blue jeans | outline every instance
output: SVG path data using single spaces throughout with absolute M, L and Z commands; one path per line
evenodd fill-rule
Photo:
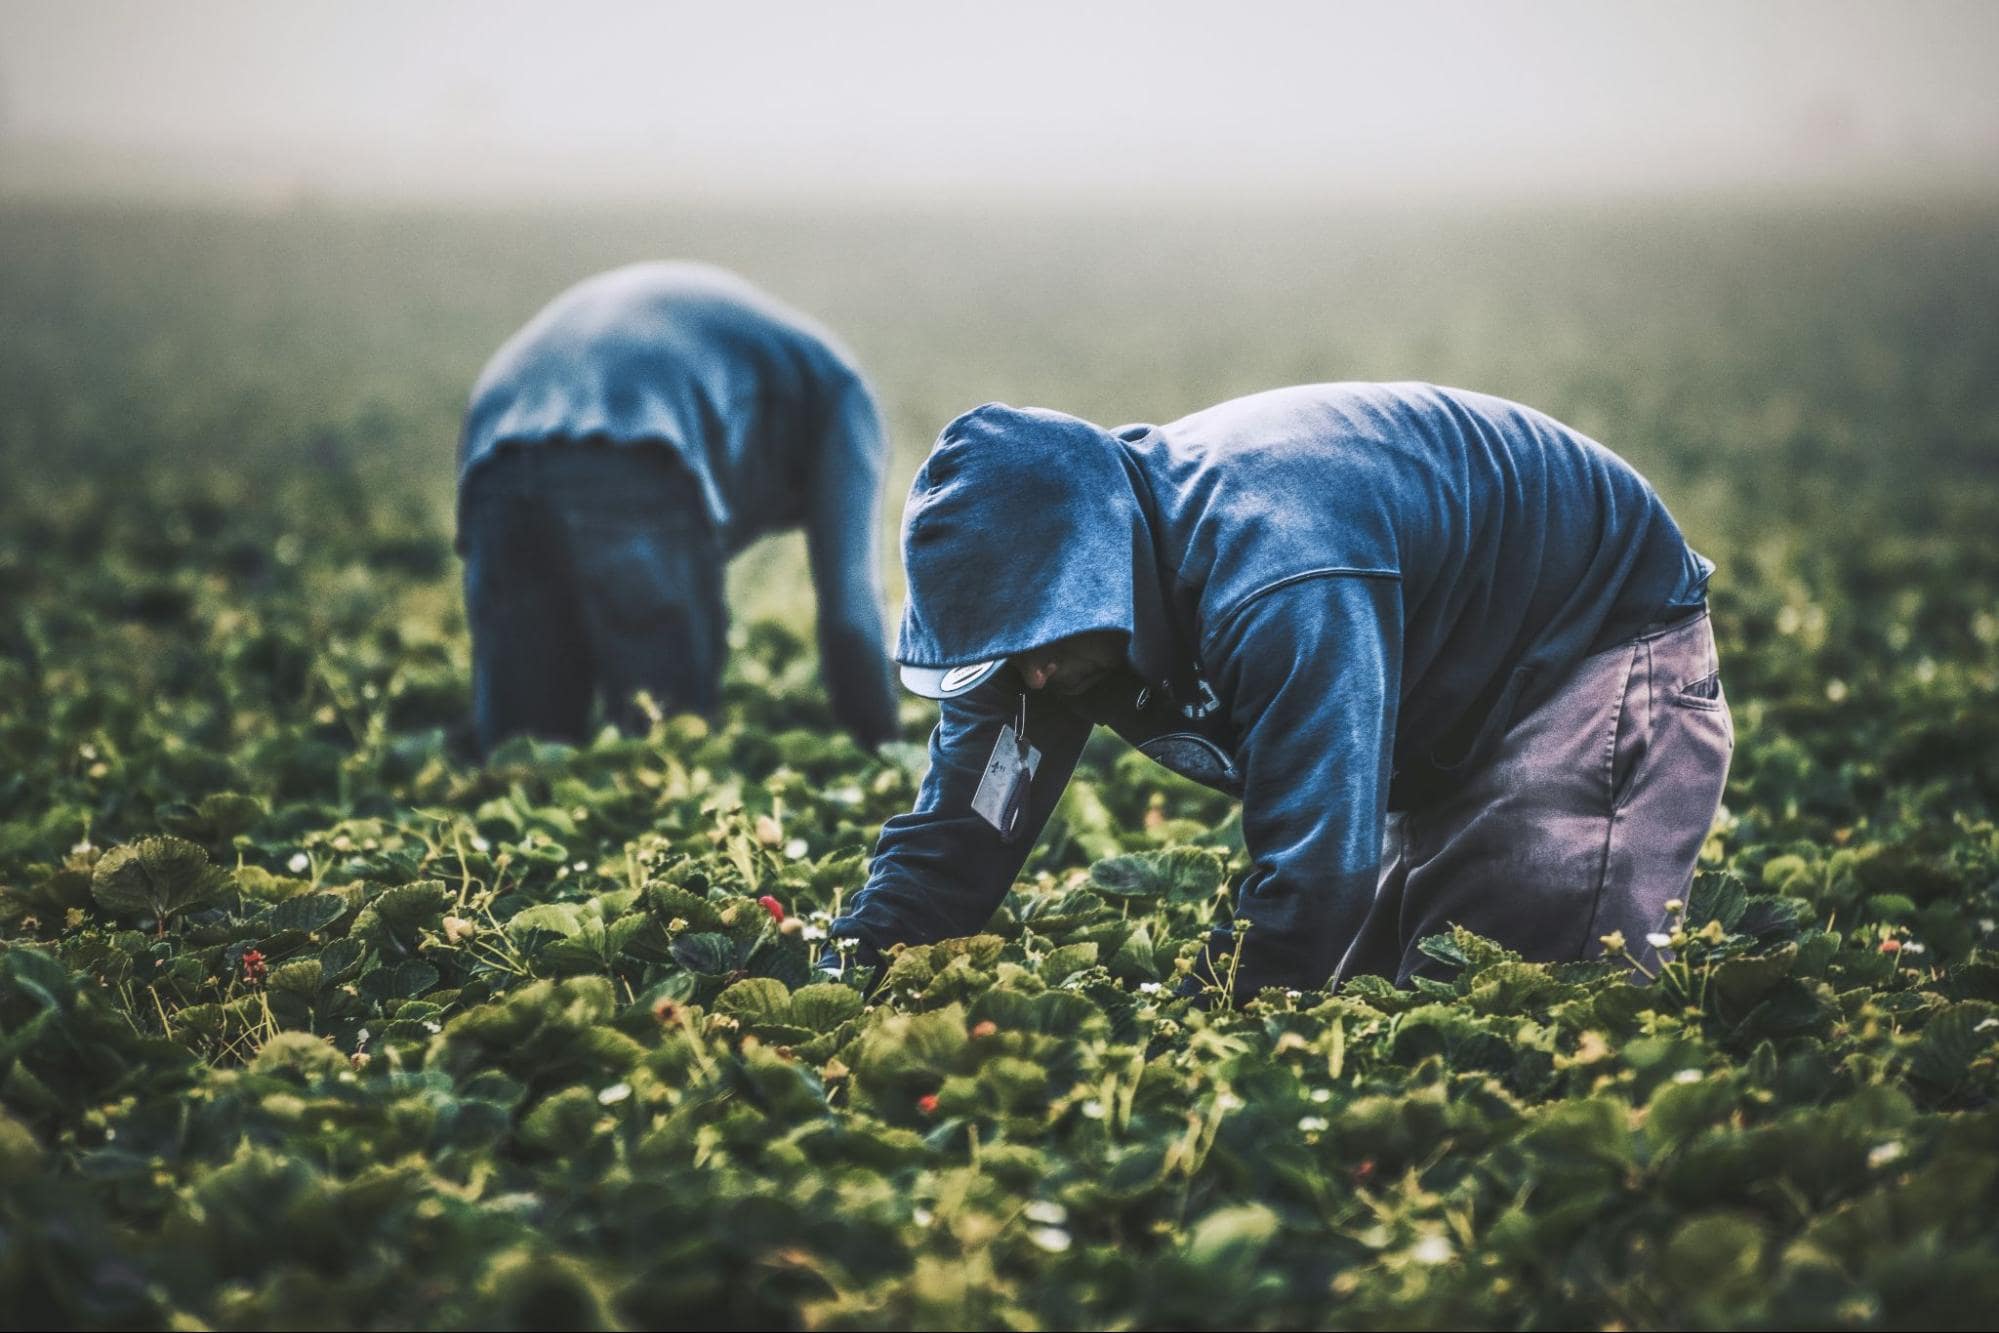
M 647 718 L 633 700 L 644 689 L 665 712 L 715 713 L 726 650 L 725 558 L 694 479 L 666 447 L 554 440 L 503 448 L 475 466 L 462 482 L 459 498 L 459 546 L 465 560 L 465 593 L 473 650 L 475 721 L 483 751 L 518 733 L 578 743 L 590 735 L 593 698 L 601 696 L 606 716 L 628 734 L 645 730 Z

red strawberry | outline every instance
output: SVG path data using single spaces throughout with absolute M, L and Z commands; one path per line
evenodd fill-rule
M 784 907 L 778 899 L 771 895 L 764 895 L 759 897 L 757 901 L 771 916 L 775 922 L 782 922 L 786 915 Z

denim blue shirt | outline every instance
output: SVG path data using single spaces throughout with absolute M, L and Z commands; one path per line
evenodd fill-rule
M 893 734 L 895 707 L 888 679 L 877 554 L 877 516 L 887 439 L 873 398 L 849 354 L 821 327 L 727 271 L 690 263 L 642 263 L 599 274 L 563 292 L 502 346 L 482 372 L 471 395 L 459 447 L 460 482 L 497 450 L 588 440 L 668 448 L 695 480 L 725 552 L 732 555 L 768 533 L 804 526 L 819 609 L 821 657 L 836 708 L 851 730 L 872 738 Z
M 1013 717 L 1022 689 L 1009 669 L 943 706 L 915 809 L 883 826 L 867 883 L 833 928 L 873 949 L 977 931 L 1012 884 L 1095 725 L 1102 722 L 1169 765 L 1240 797 L 1251 870 L 1240 887 L 1237 914 L 1253 923 L 1242 961 L 1252 984 L 1319 986 L 1335 971 L 1375 895 L 1384 814 L 1446 793 L 1574 663 L 1665 615 L 1700 605 L 1712 565 L 1692 551 L 1648 482 L 1607 449 L 1535 410 L 1489 396 L 1424 384 L 1348 384 L 1291 387 L 1235 400 L 1169 424 L 1107 430 L 1059 413 L 986 405 L 949 425 L 913 483 L 902 532 L 909 587 L 897 659 L 942 668 L 1015 655 L 1084 630 L 1122 634 L 1126 668 L 1078 697 L 1028 691 L 1028 740 L 1041 751 L 1022 838 L 1007 843 L 969 805 L 1001 725 Z

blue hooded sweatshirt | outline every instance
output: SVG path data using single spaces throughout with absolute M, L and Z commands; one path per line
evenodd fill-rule
M 1096 724 L 1107 724 L 1163 764 L 1240 797 L 1251 869 L 1238 890 L 1237 918 L 1249 920 L 1238 985 L 1316 987 L 1336 974 L 1375 896 L 1386 811 L 1419 806 L 1452 789 L 1579 659 L 1701 602 L 1712 565 L 1692 551 L 1648 482 L 1606 448 L 1536 411 L 1492 396 L 1416 383 L 1288 387 L 1228 402 L 1166 425 L 1107 430 L 1058 412 L 985 405 L 950 424 L 913 482 L 902 528 L 909 591 L 896 658 L 917 667 L 950 667 L 1015 656 L 1085 630 L 1121 634 L 1125 665 L 1077 696 L 1026 690 L 1010 667 L 943 704 L 915 809 L 883 826 L 867 882 L 831 932 L 861 941 L 863 958 L 896 942 L 925 942 L 980 930 L 1013 883 Z M 970 806 L 1001 728 L 1026 695 L 1027 740 L 1041 752 L 1020 834 L 1009 842 Z
M 599 274 L 563 292 L 500 348 L 474 386 L 459 446 L 459 482 L 501 448 L 590 440 L 666 447 L 676 454 L 697 483 L 724 551 L 731 557 L 765 534 L 804 526 L 817 598 L 822 669 L 841 722 L 866 741 L 886 740 L 895 731 L 895 703 L 888 676 L 877 554 L 877 516 L 887 439 L 874 401 L 851 357 L 825 329 L 725 270 L 691 263 L 641 263 Z

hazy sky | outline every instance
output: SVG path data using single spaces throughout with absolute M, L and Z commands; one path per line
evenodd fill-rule
M 1866 172 L 1992 176 L 1999 167 L 1999 3 L 1228 3 L 742 3 L 716 4 L 376 2 L 372 0 L 0 0 L 0 146 L 9 162 L 46 169 L 108 149 L 234 177 L 322 187 L 675 190 L 694 182 L 1013 189 L 1258 183 L 1331 189 L 1472 182 L 1637 183 L 1823 178 Z

